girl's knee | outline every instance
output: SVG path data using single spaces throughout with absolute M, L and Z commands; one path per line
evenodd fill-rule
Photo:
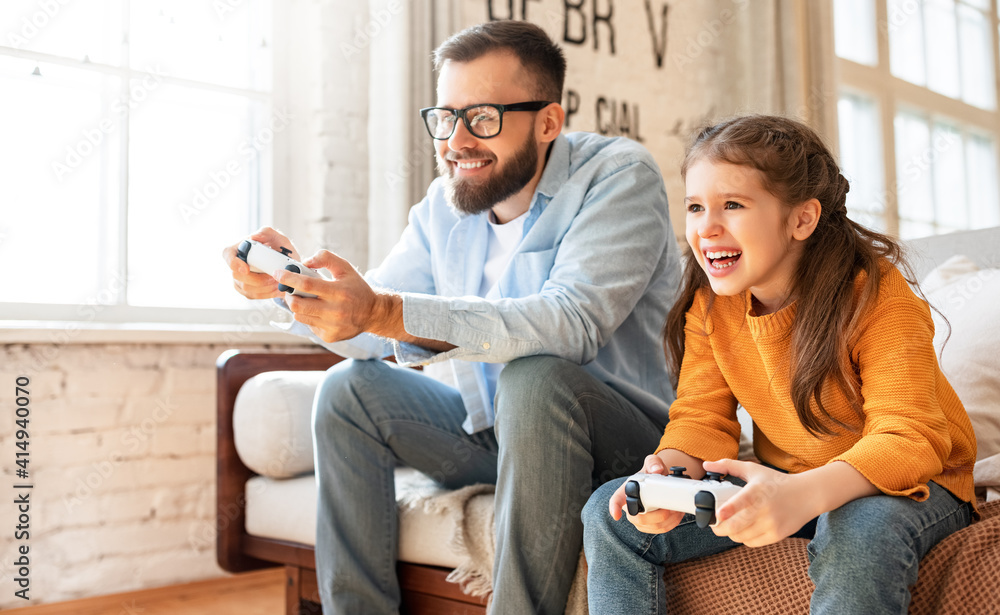
M 621 478 L 605 483 L 593 492 L 583 508 L 581 515 L 584 525 L 586 534 L 588 527 L 594 528 L 605 525 L 613 520 L 610 515 L 609 508 L 610 499 L 617 489 L 627 478 Z

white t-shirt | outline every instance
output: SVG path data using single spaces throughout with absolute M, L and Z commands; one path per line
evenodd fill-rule
M 478 293 L 480 297 L 489 298 L 497 298 L 494 289 L 501 275 L 506 268 L 523 236 L 523 229 L 527 212 L 516 218 L 504 224 L 495 223 L 492 211 L 489 215 L 489 224 L 490 230 L 481 286 Z

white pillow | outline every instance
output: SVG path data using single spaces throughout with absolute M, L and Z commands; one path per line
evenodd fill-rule
M 966 256 L 955 255 L 930 272 L 921 284 L 929 302 L 947 317 L 948 325 L 932 310 L 935 323 L 935 343 L 942 370 L 967 410 L 977 437 L 977 460 L 1000 454 L 1000 269 L 981 269 Z
M 316 390 L 325 375 L 324 371 L 275 371 L 260 374 L 251 378 L 241 387 L 235 402 L 233 419 L 234 441 L 239 457 L 248 468 L 261 475 L 276 478 L 286 478 L 314 470 L 311 422 L 312 401 Z

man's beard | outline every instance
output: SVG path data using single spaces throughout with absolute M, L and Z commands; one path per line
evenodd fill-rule
M 530 132 L 522 147 L 516 151 L 509 161 L 483 182 L 456 177 L 450 162 L 436 155 L 439 174 L 445 177 L 445 196 L 448 202 L 459 211 L 472 215 L 486 211 L 517 193 L 529 183 L 537 171 L 538 155 L 537 146 Z M 497 164 L 495 156 L 490 153 L 473 151 L 449 159 L 453 161 L 465 159 L 489 159 L 493 165 Z

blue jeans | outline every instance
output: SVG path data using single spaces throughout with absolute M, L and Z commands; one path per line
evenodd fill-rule
M 581 547 L 583 528 L 579 514 L 596 484 L 640 470 L 645 454 L 654 448 L 663 430 L 627 400 L 579 366 L 555 357 L 538 356 L 519 359 L 507 365 L 497 383 L 495 428 L 470 435 L 461 428 L 466 413 L 458 392 L 413 370 L 378 361 L 344 361 L 331 369 L 316 395 L 313 416 L 317 478 L 319 485 L 316 556 L 320 592 L 325 614 L 397 613 L 401 603 L 396 571 L 398 533 L 393 474 L 398 463 L 416 468 L 450 489 L 476 483 L 495 483 L 496 556 L 494 564 L 492 613 L 563 613 Z
M 971 507 L 934 483 L 930 483 L 930 499 L 919 503 L 908 498 L 883 495 L 860 498 L 817 518 L 794 536 L 812 539 L 807 548 L 810 563 L 809 576 L 817 586 L 811 598 L 810 612 L 816 614 L 907 614 L 911 587 L 917 580 L 919 562 L 936 543 L 970 523 Z M 681 524 L 665 534 L 643 534 L 624 518 L 615 522 L 608 513 L 610 496 L 627 478 L 606 483 L 594 493 L 583 511 L 585 551 L 588 563 L 588 597 L 590 613 L 665 614 L 666 608 L 664 566 L 725 551 L 740 545 L 727 538 L 716 536 L 711 530 L 698 528 L 692 515 L 685 515 Z

